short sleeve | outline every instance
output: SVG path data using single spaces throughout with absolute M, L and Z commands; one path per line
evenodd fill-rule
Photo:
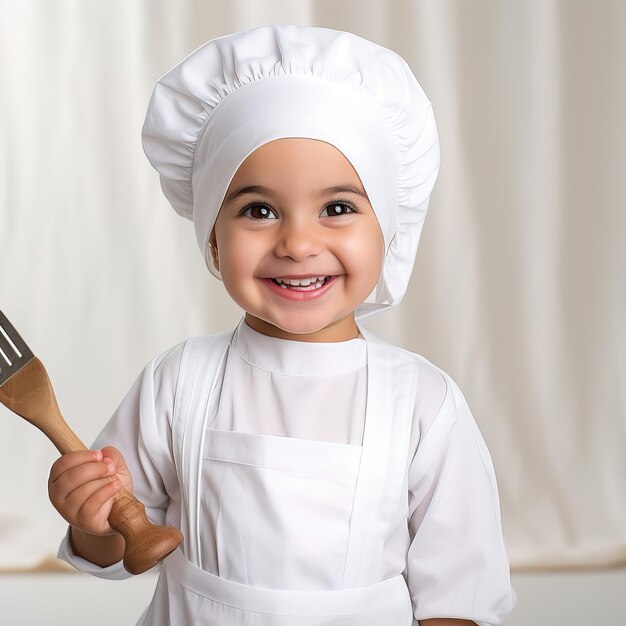
M 171 497 L 178 501 L 179 489 L 171 449 L 171 421 L 177 377 L 183 345 L 179 344 L 158 356 L 146 365 L 109 421 L 93 443 L 92 449 L 99 449 L 109 445 L 118 448 L 124 457 L 133 481 L 133 493 L 145 506 L 148 519 L 155 524 L 165 524 L 180 525 L 180 506 L 171 507 Z M 68 531 L 60 546 L 58 557 L 80 570 L 102 578 L 121 579 L 131 576 L 123 567 L 122 561 L 105 568 L 100 567 L 75 555 L 71 548 Z
M 516 603 L 516 594 L 511 586 L 508 557 L 501 526 L 499 498 L 494 468 L 488 449 L 462 393 L 450 376 L 440 370 L 446 382 L 445 397 L 436 416 L 421 435 L 409 469 L 409 530 L 411 541 L 407 557 L 407 580 L 416 619 L 441 618 L 474 620 L 479 626 L 494 626 L 502 624 Z

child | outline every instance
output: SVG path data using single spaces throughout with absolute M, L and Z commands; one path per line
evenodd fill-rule
M 143 129 L 144 150 L 160 174 L 163 191 L 178 212 L 192 221 L 206 264 L 246 314 L 234 331 L 186 340 L 149 362 L 91 450 L 64 455 L 52 466 L 49 484 L 52 503 L 71 525 L 58 555 L 81 570 L 112 580 L 128 576 L 121 563 L 123 541 L 107 523 L 112 498 L 121 485 L 134 490 L 154 522 L 178 526 L 185 542 L 163 562 L 154 598 L 138 623 L 231 626 L 380 626 L 502 624 L 515 602 L 501 527 L 497 488 L 491 458 L 463 395 L 451 377 L 423 357 L 385 343 L 360 326 L 359 320 L 399 304 L 406 290 L 439 163 L 437 131 L 430 104 L 405 61 L 394 52 L 350 33 L 311 26 L 264 26 L 215 39 L 196 50 L 156 83 Z

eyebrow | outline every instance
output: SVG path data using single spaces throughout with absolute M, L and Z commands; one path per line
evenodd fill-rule
M 362 190 L 354 185 L 351 184 L 335 185 L 322 190 L 317 189 L 312 192 L 311 197 L 328 195 L 343 192 L 356 194 L 369 201 L 367 194 Z M 272 196 L 273 194 L 272 190 L 259 185 L 252 185 L 239 188 L 232 191 L 224 200 L 224 204 L 227 204 L 236 198 L 246 194 L 260 193 Z

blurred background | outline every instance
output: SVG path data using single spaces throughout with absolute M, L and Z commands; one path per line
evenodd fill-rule
M 90 444 L 149 360 L 184 338 L 232 329 L 243 314 L 204 266 L 191 223 L 177 216 L 160 191 L 158 177 L 143 154 L 139 134 L 154 81 L 207 40 L 264 24 L 306 24 L 351 31 L 397 52 L 406 59 L 433 104 L 441 141 L 441 172 L 432 195 L 409 292 L 401 306 L 365 324 L 380 337 L 429 358 L 459 383 L 491 451 L 499 483 L 503 522 L 519 604 L 507 624 L 540 626 L 624 623 L 626 575 L 626 4 L 618 0 L 316 0 L 0 0 L 0 307 L 46 365 L 66 419 L 85 442 Z M 0 405 L 0 622 L 4 624 L 133 624 L 153 594 L 154 573 L 121 582 L 104 581 L 65 571 L 55 555 L 66 525 L 48 502 L 47 477 L 57 452 L 42 434 Z

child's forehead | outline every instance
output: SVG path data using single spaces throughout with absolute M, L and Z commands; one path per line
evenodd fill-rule
M 276 178 L 283 178 L 286 172 L 312 181 L 317 179 L 321 182 L 338 185 L 345 181 L 349 181 L 353 184 L 363 189 L 358 173 L 347 157 L 336 147 L 330 143 L 321 140 L 297 137 L 289 137 L 270 141 L 255 149 L 249 154 L 237 168 L 233 177 L 233 181 L 252 176 L 263 176 L 269 179 Z
M 334 145 L 331 142 L 316 138 L 300 136 L 287 136 L 276 138 L 266 142 L 256 148 L 253 153 L 260 153 L 280 147 L 290 147 L 313 151 L 316 150 L 323 150 L 341 153 L 341 151 Z
M 338 194 L 350 194 L 356 199 L 372 204 L 360 177 L 350 161 L 333 145 L 324 141 L 305 138 L 286 138 L 269 142 L 253 151 L 236 170 L 224 196 L 222 207 L 230 204 L 246 194 L 256 194 L 276 199 L 298 196 L 309 199 L 322 200 Z

